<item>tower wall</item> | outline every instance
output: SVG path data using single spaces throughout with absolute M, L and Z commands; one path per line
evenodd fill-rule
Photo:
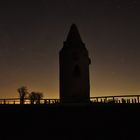
M 64 45 L 63 47 L 60 51 L 59 58 L 60 70 L 60 99 L 62 103 L 71 102 L 89 102 L 90 100 L 90 91 L 89 72 L 89 68 L 90 60 L 89 58 L 87 49 L 86 49 L 84 44 L 80 41 L 72 41 L 72 38 L 70 43 L 68 39 L 65 43 L 64 41 Z

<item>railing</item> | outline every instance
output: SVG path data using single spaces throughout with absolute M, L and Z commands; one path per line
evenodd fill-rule
M 24 104 L 55 104 L 60 102 L 60 100 L 58 99 L 41 99 L 38 101 L 32 101 L 28 99 L 25 99 L 24 102 Z M 0 104 L 20 104 L 20 99 L 18 98 L 9 98 L 5 99 L 0 99 Z
M 90 97 L 90 101 L 96 103 L 140 103 L 140 95 L 127 95 L 123 96 L 125 95 L 121 95 L 119 96 L 106 96 L 94 97 Z
M 90 101 L 93 103 L 117 103 L 115 104 L 120 103 L 135 104 L 136 104 L 140 103 L 140 95 L 126 95 L 124 96 L 106 96 L 94 97 L 90 97 Z M 24 102 L 24 104 L 55 104 L 60 103 L 60 99 L 40 99 L 39 101 L 35 101 L 31 102 L 29 99 L 25 99 Z M 4 99 L 0 99 L 0 104 L 19 104 L 21 103 L 19 98 L 8 98 Z

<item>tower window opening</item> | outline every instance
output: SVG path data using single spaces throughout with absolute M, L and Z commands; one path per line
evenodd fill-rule
M 74 68 L 73 72 L 73 76 L 77 78 L 78 77 L 80 77 L 81 73 L 81 71 L 79 65 L 76 65 Z

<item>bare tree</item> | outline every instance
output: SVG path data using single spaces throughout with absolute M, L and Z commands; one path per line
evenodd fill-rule
M 40 104 L 40 100 L 43 98 L 43 94 L 40 92 L 34 92 L 34 91 L 30 93 L 29 96 L 29 97 L 31 104 L 36 104 L 34 103 L 39 104 Z
M 29 99 L 31 104 L 35 104 L 34 103 L 36 100 L 36 93 L 35 92 L 31 92 L 29 95 Z
M 43 93 L 39 92 L 37 92 L 36 94 L 37 98 L 36 96 L 37 99 L 37 102 L 35 103 L 40 104 L 40 101 L 43 97 Z
M 26 97 L 28 93 L 27 88 L 28 87 L 23 86 L 17 89 L 17 90 L 19 94 L 20 102 L 20 104 L 24 104 L 25 100 Z

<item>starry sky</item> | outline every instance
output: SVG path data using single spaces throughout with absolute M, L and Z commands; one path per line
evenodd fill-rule
M 19 0 L 5 0 L 0 2 L 0 98 L 18 97 L 17 89 L 21 86 L 26 86 L 31 91 L 38 91 L 43 92 L 45 98 L 59 98 L 59 50 L 63 47 L 63 43 L 66 39 L 71 24 L 74 23 L 78 26 L 83 41 L 89 51 L 89 55 L 91 59 L 90 74 L 91 96 L 114 95 L 136 94 L 140 94 L 140 18 L 140 4 L 139 0 Z

